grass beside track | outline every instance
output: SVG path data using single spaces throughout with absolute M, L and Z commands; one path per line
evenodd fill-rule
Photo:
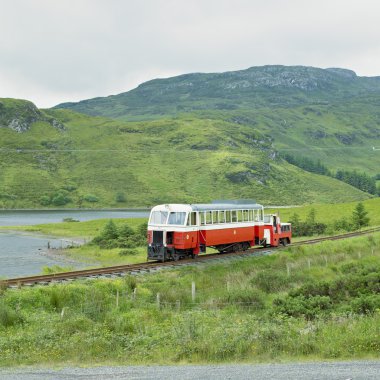
M 254 361 L 367 358 L 378 358 L 380 353 L 380 232 L 369 236 L 336 242 L 326 242 L 313 246 L 292 247 L 278 254 L 202 266 L 180 268 L 156 274 L 112 280 L 79 281 L 65 285 L 56 285 L 17 290 L 2 289 L 0 299 L 0 366 L 27 364 L 65 363 L 98 364 L 110 362 L 125 364 L 180 363 Z M 196 284 L 195 300 L 192 299 L 192 282 Z

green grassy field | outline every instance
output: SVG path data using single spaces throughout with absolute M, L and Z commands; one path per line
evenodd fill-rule
M 316 210 L 316 220 L 325 223 L 330 224 L 342 218 L 350 219 L 357 203 L 358 202 L 348 202 L 350 203 L 320 204 L 315 204 L 299 207 L 275 209 L 267 209 L 267 212 L 275 212 L 280 214 L 281 220 L 285 221 L 289 220 L 294 213 L 298 214 L 301 219 L 305 220 L 311 209 Z M 370 218 L 370 226 L 380 226 L 380 198 L 375 198 L 368 200 L 362 202 Z
M 177 269 L 154 274 L 114 280 L 78 281 L 68 284 L 9 290 L 1 289 L 0 304 L 0 366 L 35 364 L 64 365 L 68 364 L 97 365 L 108 363 L 120 364 L 254 362 L 270 361 L 378 358 L 380 353 L 380 302 L 378 286 L 380 255 L 380 233 L 365 237 L 319 244 L 314 246 L 289 248 L 270 256 L 251 258 L 238 261 Z M 196 286 L 195 300 L 192 299 L 192 281 Z
M 40 119 L 30 124 L 30 128 L 22 133 L 6 128 L 0 128 L 0 208 L 83 207 L 95 208 L 104 207 L 151 206 L 158 203 L 210 202 L 214 199 L 255 199 L 259 202 L 276 205 L 343 202 L 368 199 L 370 195 L 332 178 L 310 173 L 291 165 L 279 158 L 278 151 L 295 144 L 283 136 L 302 138 L 302 120 L 291 131 L 280 129 L 268 110 L 252 119 L 252 115 L 248 114 L 243 123 L 237 122 L 242 115 L 219 112 L 182 114 L 174 116 L 169 115 L 154 121 L 129 122 L 83 115 L 67 110 L 44 110 Z M 333 169 L 339 167 L 338 156 L 349 163 L 357 146 L 346 146 L 334 138 L 327 143 L 323 142 L 313 159 L 324 155 L 323 147 L 334 148 L 335 156 L 329 157 L 328 166 Z M 380 162 L 380 156 L 370 157 L 364 152 L 356 167 L 373 175 Z M 54 128 L 48 120 L 54 120 L 65 128 Z M 301 150 L 307 149 L 310 143 L 305 136 Z M 364 136 L 358 144 L 364 146 Z

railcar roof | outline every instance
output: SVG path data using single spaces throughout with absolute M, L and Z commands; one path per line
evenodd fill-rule
M 161 211 L 165 210 L 170 211 L 188 211 L 186 212 L 195 211 L 202 211 L 223 210 L 237 210 L 258 209 L 262 209 L 263 207 L 262 205 L 254 203 L 251 204 L 247 203 L 222 203 L 218 204 L 214 203 L 212 204 L 168 204 L 158 205 L 153 208 L 152 211 L 160 210 Z
M 250 209 L 262 209 L 263 206 L 259 204 L 250 204 L 244 203 L 240 204 L 236 203 L 232 204 L 222 203 L 224 204 L 194 204 L 190 205 L 193 210 L 196 211 L 220 210 L 232 210 L 237 209 L 235 210 Z

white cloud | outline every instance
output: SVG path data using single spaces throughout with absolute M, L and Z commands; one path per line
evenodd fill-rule
M 240 69 L 263 64 L 308 65 L 320 67 L 343 67 L 353 69 L 360 75 L 380 75 L 380 49 L 379 45 L 380 33 L 377 22 L 380 6 L 376 0 L 349 1 L 337 0 L 302 1 L 298 0 L 229 0 L 125 0 L 68 0 L 64 2 L 45 0 L 15 0 L 2 3 L 0 17 L 0 97 L 28 98 L 41 107 L 53 106 L 57 103 L 113 94 L 128 90 L 147 80 L 190 72 L 217 72 Z

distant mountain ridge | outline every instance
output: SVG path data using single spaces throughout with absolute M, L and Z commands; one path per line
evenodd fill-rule
M 85 100 L 76 103 L 72 102 L 59 104 L 54 108 L 65 108 L 95 116 L 104 116 L 118 118 L 125 118 L 136 115 L 149 115 L 172 114 L 178 112 L 188 112 L 207 109 L 226 110 L 279 106 L 285 107 L 334 101 L 370 94 L 380 94 L 380 77 L 358 77 L 354 71 L 338 68 L 323 69 L 303 66 L 275 66 L 254 67 L 244 70 L 219 73 L 198 73 L 186 74 L 170 78 L 153 80 L 143 83 L 133 90 L 116 95 Z

